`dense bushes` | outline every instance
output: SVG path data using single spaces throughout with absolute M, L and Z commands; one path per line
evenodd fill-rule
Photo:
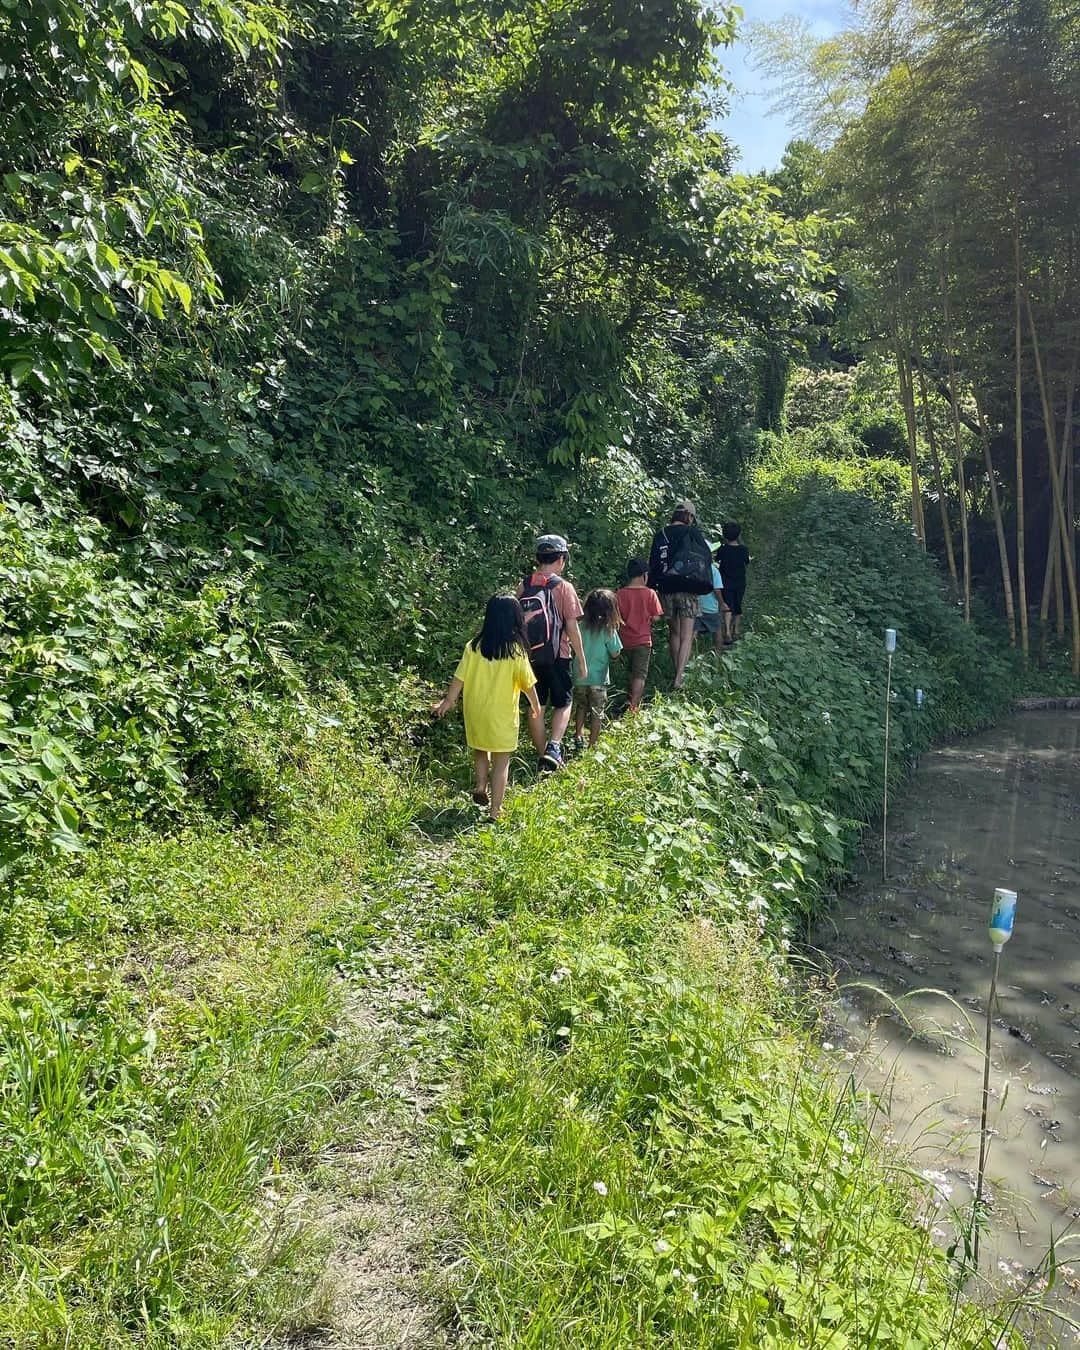
M 459 614 L 520 569 L 524 544 L 538 527 L 570 529 L 583 557 L 614 567 L 672 485 L 684 491 L 723 466 L 751 415 L 761 348 L 822 301 L 821 222 L 786 219 L 763 183 L 728 177 L 728 146 L 710 127 L 718 94 L 713 51 L 732 33 L 730 10 L 665 0 L 643 15 L 625 0 L 527 5 L 494 21 L 482 7 L 207 0 L 184 8 L 161 0 L 13 1 L 0 8 L 4 173 L 0 189 L 0 864 L 38 848 L 73 850 L 135 820 L 169 824 L 204 805 L 233 817 L 281 817 L 282 791 L 312 729 L 330 717 L 369 739 L 389 715 L 407 728 L 417 701 L 387 670 L 427 670 L 458 637 Z

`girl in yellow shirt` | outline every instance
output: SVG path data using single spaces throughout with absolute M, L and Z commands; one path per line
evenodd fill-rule
M 475 788 L 472 799 L 479 805 L 489 807 L 490 820 L 498 819 L 506 792 L 510 759 L 517 747 L 519 728 L 519 697 L 524 692 L 529 702 L 531 719 L 543 714 L 534 687 L 536 679 L 528 658 L 523 612 L 516 597 L 496 594 L 489 599 L 481 632 L 467 644 L 443 699 L 431 709 L 434 716 L 440 718 L 450 711 L 464 692 L 463 708 L 467 743 L 475 754 Z

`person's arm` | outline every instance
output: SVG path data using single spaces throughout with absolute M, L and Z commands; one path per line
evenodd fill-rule
M 434 705 L 431 710 L 432 715 L 437 718 L 442 718 L 455 706 L 463 690 L 463 684 L 461 680 L 455 677 L 450 682 L 442 700 Z M 535 699 L 534 691 L 531 696 Z
M 585 681 L 588 675 L 588 669 L 578 618 L 574 617 L 565 619 L 565 632 L 573 654 L 576 659 L 579 683 Z
M 534 684 L 524 691 L 529 704 L 529 715 L 531 719 L 536 719 L 541 717 L 543 712 L 538 699 Z
M 664 537 L 663 532 L 659 532 L 654 536 L 650 556 L 648 574 L 648 582 L 650 587 L 655 589 L 661 571 L 661 541 Z

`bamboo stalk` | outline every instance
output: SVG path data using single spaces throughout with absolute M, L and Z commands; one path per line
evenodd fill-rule
M 960 507 L 960 519 L 963 571 L 963 607 L 965 624 L 970 622 L 971 585 L 970 580 L 970 537 L 961 425 L 956 380 L 951 310 L 944 256 L 939 252 L 939 283 L 941 291 L 945 326 L 945 338 L 948 384 L 952 417 L 956 476 Z
M 1016 542 L 1017 564 L 1017 603 L 1020 621 L 1021 645 L 1025 658 L 1029 655 L 1029 627 L 1025 559 L 1025 508 L 1023 440 L 1021 284 L 1021 259 L 1018 215 L 1014 223 L 1015 285 L 1014 327 L 1015 351 L 1015 457 L 1017 532 Z
M 1054 501 L 1054 509 L 1061 538 L 1066 539 L 1069 533 L 1065 513 L 1062 485 L 1058 471 L 1056 426 L 1041 356 L 1033 309 L 1029 297 L 1025 297 L 1028 319 L 1047 440 L 1047 448 Z M 1077 602 L 1077 584 L 1075 559 L 1066 549 L 1063 556 L 1072 616 L 1072 670 L 1074 675 L 1080 676 L 1080 609 Z
M 959 595 L 959 580 L 940 458 L 930 410 L 927 388 L 922 363 L 917 351 L 912 349 L 920 387 L 920 393 L 928 444 L 931 454 L 932 474 L 937 493 L 947 562 L 954 596 Z
M 899 333 L 894 320 L 893 333 L 893 343 L 907 434 L 911 480 L 911 508 L 913 528 L 922 548 L 926 550 L 926 536 L 917 459 L 917 431 L 910 363 L 903 354 Z
M 975 404 L 988 482 L 999 557 L 1008 630 L 1011 645 L 1015 647 L 1017 639 L 1017 629 L 1011 572 L 1003 517 L 992 458 L 988 425 L 980 398 L 975 391 Z

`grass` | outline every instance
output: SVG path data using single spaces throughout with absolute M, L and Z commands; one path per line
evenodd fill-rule
M 945 732 L 972 729 L 1008 705 L 1015 677 L 992 640 L 960 629 L 924 559 L 858 499 L 820 486 L 787 492 L 782 547 L 764 539 L 772 594 L 800 600 L 756 616 L 755 632 L 720 665 L 701 661 L 685 701 L 662 700 L 552 782 L 513 795 L 503 826 L 474 832 L 454 790 L 459 759 L 437 773 L 358 756 L 330 742 L 304 766 L 310 808 L 280 833 L 197 825 L 173 838 L 139 836 L 21 877 L 0 920 L 4 997 L 0 1004 L 0 1345 L 209 1347 L 288 1340 L 328 1325 L 329 1209 L 353 1215 L 361 1264 L 336 1262 L 394 1326 L 409 1326 L 408 1299 L 426 1300 L 425 1335 L 521 1346 L 976 1346 L 990 1343 L 1004 1318 L 958 1301 L 955 1276 L 927 1233 L 933 1191 L 874 1141 L 848 1078 L 819 1053 L 817 1009 L 793 977 L 783 947 L 838 876 L 878 795 L 880 616 L 905 612 L 896 682 L 928 689 L 926 714 L 896 707 L 896 763 Z M 372 1267 L 380 1244 L 364 1223 L 396 1224 L 394 1201 L 357 1195 L 351 1153 L 377 1156 L 383 1130 L 412 1175 L 393 1177 L 394 1196 L 407 1192 L 434 1284 L 424 1290 L 413 1246 Z

